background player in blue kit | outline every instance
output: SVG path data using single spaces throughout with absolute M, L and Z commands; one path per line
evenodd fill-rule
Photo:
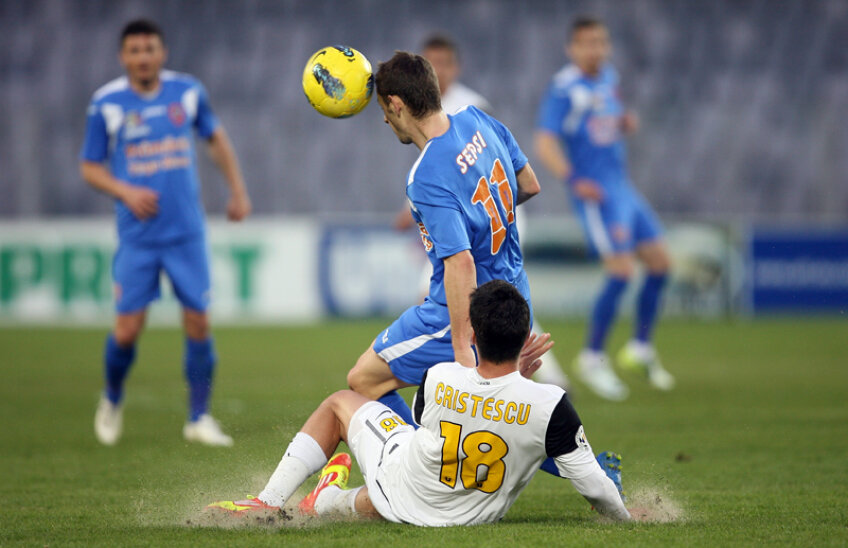
M 208 321 L 210 281 L 203 209 L 200 201 L 194 142 L 194 133 L 208 142 L 212 158 L 225 177 L 232 195 L 226 211 L 230 220 L 241 221 L 252 209 L 233 148 L 211 107 L 202 83 L 188 75 L 162 70 L 167 55 L 161 30 L 151 21 L 139 20 L 128 23 L 120 36 L 120 60 L 127 73 L 96 91 L 88 108 L 85 140 L 81 155 L 81 176 L 93 187 L 115 198 L 119 244 L 113 264 L 117 312 L 113 331 L 107 338 L 105 349 L 105 388 L 95 416 L 95 432 L 99 441 L 110 446 L 117 442 L 122 432 L 122 404 L 124 380 L 134 360 L 136 342 L 144 326 L 147 306 L 159 296 L 160 270 L 166 273 L 183 308 L 183 322 L 186 336 L 184 370 L 189 390 L 189 418 L 182 432 L 187 440 L 215 446 L 232 446 L 232 440 L 208 413 L 208 403 L 216 359 Z
M 573 62 L 556 73 L 543 100 L 539 115 L 536 148 L 540 161 L 558 178 L 566 182 L 575 212 L 581 222 L 591 248 L 601 256 L 606 274 L 606 281 L 592 312 L 586 347 L 577 358 L 577 373 L 597 394 L 610 399 L 621 400 L 628 396 L 629 390 L 614 373 L 604 352 L 607 335 L 614 321 L 619 300 L 634 272 L 637 258 L 646 266 L 647 274 L 638 298 L 633 338 L 617 356 L 622 367 L 643 371 L 653 386 L 665 390 L 673 388 L 674 379 L 661 365 L 651 341 L 652 330 L 656 321 L 662 291 L 667 279 L 670 263 L 659 220 L 648 204 L 632 185 L 627 174 L 624 134 L 637 131 L 638 121 L 634 114 L 624 111 L 618 95 L 618 74 L 608 62 L 611 48 L 608 32 L 601 20 L 581 17 L 574 22 L 567 53 Z
M 348 374 L 348 383 L 353 390 L 373 399 L 378 399 L 409 421 L 411 417 L 408 406 L 395 390 L 402 387 L 418 385 L 428 367 L 444 361 L 457 361 L 468 367 L 476 366 L 476 357 L 471 342 L 471 329 L 468 316 L 470 294 L 478 285 L 493 279 L 502 279 L 514 285 L 530 303 L 530 295 L 515 225 L 515 206 L 541 191 L 536 176 L 514 138 L 504 125 L 475 107 L 468 107 L 450 116 L 442 110 L 438 82 L 432 66 L 422 56 L 398 51 L 390 60 L 380 64 L 375 79 L 378 102 L 383 110 L 385 121 L 403 144 L 414 144 L 422 151 L 408 174 L 406 193 L 425 248 L 433 267 L 429 294 L 422 304 L 411 308 L 379 335 Z M 548 345 L 546 336 L 535 340 Z

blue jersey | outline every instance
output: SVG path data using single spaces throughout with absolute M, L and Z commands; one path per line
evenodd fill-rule
M 597 181 L 608 191 L 614 191 L 628 182 L 626 170 L 626 149 L 621 130 L 622 105 L 618 96 L 618 74 L 611 65 L 604 66 L 597 77 L 590 77 L 581 72 L 574 64 L 566 66 L 554 75 L 541 105 L 537 127 L 559 136 L 568 154 L 572 167 L 571 180 L 584 177 Z
M 494 279 L 502 279 L 515 285 L 529 301 L 529 293 L 515 221 L 518 192 L 516 174 L 528 161 L 506 126 L 475 107 L 469 106 L 448 117 L 451 126 L 446 133 L 427 142 L 409 173 L 407 191 L 413 217 L 418 224 L 422 240 L 433 267 L 428 300 L 446 307 L 443 259 L 469 249 L 476 264 L 477 286 Z
M 159 193 L 158 214 L 141 222 L 120 200 L 115 204 L 119 237 L 121 241 L 144 244 L 160 244 L 200 235 L 204 232 L 203 211 L 200 201 L 193 132 L 203 138 L 210 138 L 219 123 L 210 106 L 206 92 L 200 82 L 188 75 L 163 70 L 160 90 L 150 97 L 141 96 L 131 88 L 126 77 L 119 78 L 100 88 L 94 95 L 88 108 L 86 134 L 81 156 L 84 161 L 107 162 L 114 178 L 135 185 L 149 188 Z

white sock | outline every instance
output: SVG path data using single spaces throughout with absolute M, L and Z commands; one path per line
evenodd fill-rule
M 258 497 L 261 501 L 269 505 L 281 507 L 306 479 L 318 471 L 326 464 L 328 460 L 322 449 L 315 439 L 307 434 L 299 432 L 288 446 L 283 457 L 263 490 Z
M 364 486 L 353 489 L 344 490 L 335 485 L 330 485 L 323 489 L 316 499 L 314 507 L 317 514 L 322 516 L 330 514 L 342 517 L 349 517 L 356 514 L 355 507 L 355 500 L 358 493 Z

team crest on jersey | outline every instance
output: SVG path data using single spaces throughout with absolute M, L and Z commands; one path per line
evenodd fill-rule
M 582 425 L 581 425 L 576 433 L 575 437 L 575 441 L 579 447 L 583 447 L 584 448 L 590 446 L 585 435 L 584 429 Z
M 126 114 L 123 126 L 124 138 L 128 139 L 132 139 L 145 136 L 151 132 L 150 127 L 144 124 L 144 121 L 140 113 L 136 111 L 130 111 Z
M 181 104 L 177 102 L 174 102 L 168 105 L 168 116 L 170 120 L 174 126 L 179 127 L 183 125 L 185 121 L 186 117 L 186 113 Z

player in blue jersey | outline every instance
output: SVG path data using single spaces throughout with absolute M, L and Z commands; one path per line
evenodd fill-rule
M 591 18 L 581 18 L 575 21 L 566 51 L 572 61 L 555 75 L 544 97 L 539 115 L 536 148 L 540 160 L 556 177 L 566 182 L 575 212 L 582 224 L 590 247 L 601 257 L 606 274 L 606 281 L 592 312 L 586 347 L 576 359 L 578 374 L 597 394 L 610 399 L 621 400 L 628 396 L 628 389 L 614 373 L 604 352 L 607 335 L 614 321 L 619 299 L 634 274 L 637 258 L 646 267 L 647 273 L 637 301 L 633 339 L 618 354 L 619 366 L 643 372 L 654 387 L 665 390 L 673 388 L 674 379 L 662 366 L 650 340 L 656 320 L 662 291 L 667 279 L 670 263 L 659 220 L 642 196 L 632 185 L 627 174 L 624 135 L 637 131 L 638 121 L 635 115 L 624 110 L 618 95 L 618 75 L 608 60 L 611 50 L 608 32 L 602 21 Z
M 470 368 L 476 365 L 469 320 L 469 296 L 474 288 L 490 280 L 501 279 L 513 284 L 530 303 L 530 295 L 516 228 L 516 206 L 541 191 L 535 174 L 511 133 L 504 125 L 475 107 L 468 107 L 450 116 L 442 110 L 438 82 L 431 64 L 421 56 L 406 52 L 397 52 L 390 60 L 380 64 L 375 79 L 378 102 L 383 111 L 385 121 L 403 144 L 415 144 L 421 151 L 408 176 L 406 194 L 423 243 L 433 267 L 429 294 L 422 304 L 410 308 L 377 337 L 348 374 L 349 387 L 361 394 L 385 403 L 408 421 L 412 419 L 408 407 L 395 389 L 419 384 L 425 371 L 434 364 L 446 361 L 457 361 Z M 548 334 L 537 341 L 547 345 Z
M 116 317 L 113 332 L 108 336 L 105 347 L 105 387 L 95 418 L 95 432 L 99 441 L 109 446 L 117 442 L 122 432 L 122 402 L 124 381 L 135 358 L 137 341 L 144 325 L 148 305 L 160 295 L 160 271 L 166 273 L 182 306 L 185 341 L 184 371 L 189 391 L 189 416 L 182 433 L 187 440 L 215 446 L 232 446 L 232 440 L 207 412 L 216 357 L 209 331 L 208 312 L 210 281 L 203 209 L 200 201 L 194 142 L 195 134 L 208 142 L 211 156 L 227 180 L 232 195 L 226 211 L 230 220 L 241 221 L 252 209 L 234 151 L 224 130 L 212 110 L 204 87 L 191 76 L 162 70 L 167 55 L 161 30 L 151 21 L 139 20 L 128 23 L 121 34 L 119 59 L 127 73 L 96 91 L 88 108 L 85 140 L 81 155 L 81 175 L 92 187 L 115 198 L 119 245 L 112 264 L 116 296 Z

